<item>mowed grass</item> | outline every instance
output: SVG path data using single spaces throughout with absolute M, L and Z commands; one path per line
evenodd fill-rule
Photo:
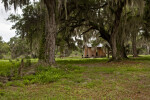
M 75 58 L 67 58 L 61 59 L 57 58 L 56 60 L 57 64 L 57 68 L 53 68 L 44 66 L 40 66 L 36 69 L 37 71 L 35 75 L 27 75 L 20 79 L 16 79 L 12 81 L 2 85 L 0 84 L 1 88 L 0 89 L 0 100 L 85 100 L 141 100 L 150 100 L 150 56 L 141 56 L 137 58 L 129 57 L 131 59 L 118 62 L 112 62 L 108 63 L 108 59 L 106 58 L 89 59 Z M 0 61 L 0 75 L 5 75 L 5 76 L 9 75 L 9 71 L 13 64 L 11 62 L 2 60 L 4 61 Z M 19 66 L 19 63 L 14 61 L 16 64 L 13 66 Z M 32 60 L 32 62 L 36 62 L 38 60 Z

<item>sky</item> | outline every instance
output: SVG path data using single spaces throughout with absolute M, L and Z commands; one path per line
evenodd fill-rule
M 13 9 L 13 8 L 10 10 L 6 12 L 4 7 L 3 3 L 1 3 L 2 0 L 0 0 L 0 37 L 1 35 L 3 39 L 3 41 L 7 42 L 11 39 L 10 38 L 15 36 L 15 30 L 11 30 L 11 26 L 15 23 L 12 23 L 6 20 L 12 12 L 14 14 L 17 13 L 21 14 L 22 13 L 21 9 L 17 9 L 16 13 Z

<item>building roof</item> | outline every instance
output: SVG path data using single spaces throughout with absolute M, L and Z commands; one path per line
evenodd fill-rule
M 103 47 L 103 43 L 102 45 L 101 43 L 96 46 L 98 47 Z M 92 44 L 87 44 L 86 43 L 87 47 L 92 47 Z
M 101 44 L 97 45 L 97 47 L 103 47 L 103 44 L 99 43 Z

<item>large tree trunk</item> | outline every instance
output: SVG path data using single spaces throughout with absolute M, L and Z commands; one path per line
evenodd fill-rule
M 124 45 L 124 42 L 123 37 L 119 37 L 121 38 L 117 39 L 117 51 L 118 59 L 120 60 L 127 59 L 128 58 L 126 53 L 126 49 Z
M 138 57 L 136 45 L 136 34 L 133 33 L 132 36 L 132 47 L 133 57 Z
M 117 38 L 117 51 L 118 59 L 120 59 L 120 60 L 128 58 L 126 53 L 126 49 L 124 44 L 125 38 L 126 37 L 125 32 L 122 32 L 122 31 L 118 33 Z M 123 30 L 123 29 L 122 28 L 122 30 Z
M 112 54 L 112 60 L 117 60 L 117 52 L 116 41 L 116 37 L 117 33 L 113 33 L 111 36 L 111 42 Z
M 117 49 L 117 36 L 119 32 L 118 33 L 120 21 L 122 11 L 123 10 L 119 9 L 122 10 L 117 12 L 115 18 L 116 16 L 114 23 L 114 27 L 113 27 L 110 39 L 111 44 L 110 42 L 112 50 L 112 60 L 118 60 L 118 56 L 119 56 L 117 52 L 118 52 Z
M 116 5 L 117 6 L 118 6 L 117 10 L 115 12 L 115 18 L 113 26 L 111 33 L 110 41 L 111 39 L 110 43 L 111 41 L 110 45 L 111 43 L 112 53 L 112 60 L 118 60 L 120 57 L 119 58 L 120 54 L 118 54 L 117 43 L 117 36 L 119 33 L 119 29 L 121 16 L 123 11 L 123 7 L 125 6 L 125 1 L 123 1 Z
M 54 0 L 44 0 L 44 2 L 47 8 L 46 19 L 46 53 L 45 51 L 46 57 L 45 55 L 46 59 L 46 63 L 50 65 L 55 64 L 55 42 L 57 29 L 56 31 L 56 17 L 55 13 L 56 5 L 56 1 Z
M 111 44 L 112 50 L 112 60 L 118 60 L 127 59 L 128 58 L 126 52 L 126 50 L 124 44 L 124 40 L 122 36 L 111 36 L 112 40 L 111 39 L 112 43 L 111 41 L 112 46 Z M 118 33 L 117 35 L 119 35 Z M 121 35 L 122 35 L 122 34 L 121 33 Z

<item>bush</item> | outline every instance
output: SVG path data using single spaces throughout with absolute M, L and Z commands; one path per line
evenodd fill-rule
M 69 65 L 65 65 L 67 66 L 63 66 L 59 68 L 46 67 L 40 66 L 37 68 L 37 71 L 35 75 L 25 76 L 23 77 L 24 81 L 23 82 L 25 85 L 35 83 L 48 83 L 57 81 L 62 78 L 69 78 L 67 77 L 72 78 L 74 78 L 75 73 L 78 74 L 79 72 L 79 76 L 84 70 L 84 67 L 80 67 Z
M 22 79 L 26 80 L 24 82 L 25 84 L 30 83 L 47 83 L 54 82 L 58 80 L 63 76 L 65 72 L 64 71 L 59 69 L 59 68 L 44 67 L 39 67 L 38 66 L 36 75 L 32 76 L 34 75 L 26 76 Z
M 27 80 L 23 80 L 23 84 L 25 85 L 29 85 L 31 82 L 30 81 L 26 79 Z

